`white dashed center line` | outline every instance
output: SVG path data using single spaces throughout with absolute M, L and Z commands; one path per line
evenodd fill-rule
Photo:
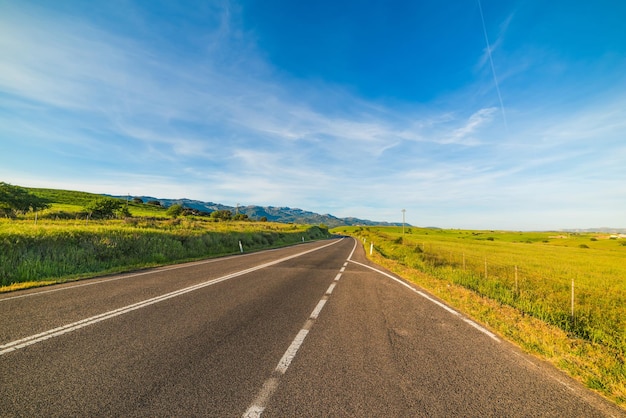
M 308 334 L 309 331 L 318 317 L 333 290 L 340 279 L 348 263 L 346 260 L 338 274 L 314 309 L 302 328 L 298 333 L 280 360 L 273 373 L 265 382 L 251 405 L 242 416 L 244 418 L 255 418 L 260 417 L 267 406 L 272 396 L 278 387 L 280 381 L 280 377 L 285 374 L 288 368 Z M 356 247 L 356 241 L 355 245 L 350 256 L 351 257 Z

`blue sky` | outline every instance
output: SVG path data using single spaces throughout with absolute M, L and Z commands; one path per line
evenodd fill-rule
M 453 228 L 532 230 L 610 226 L 626 227 L 626 26 L 626 3 L 621 1 L 458 0 L 454 1 L 314 1 L 260 0 L 238 1 L 0 1 L 0 181 L 25 186 L 61 188 L 113 194 L 198 199 L 226 204 L 288 206 L 322 213 L 401 222 L 404 207 L 408 223 Z

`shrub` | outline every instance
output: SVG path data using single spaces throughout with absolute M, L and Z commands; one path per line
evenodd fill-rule
M 228 210 L 218 210 L 211 213 L 210 217 L 214 219 L 227 221 L 232 219 L 232 212 Z
M 182 214 L 183 212 L 183 206 L 179 204 L 173 204 L 167 209 L 166 214 L 171 217 L 176 218 Z
M 101 219 L 113 218 L 122 208 L 122 200 L 106 197 L 100 197 L 93 200 L 85 206 L 85 210 L 89 213 L 92 218 Z M 125 211 L 121 210 L 123 215 L 128 215 L 128 210 Z

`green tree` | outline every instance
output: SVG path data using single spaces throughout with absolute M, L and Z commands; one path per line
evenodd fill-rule
M 211 218 L 219 220 L 227 221 L 232 219 L 232 212 L 228 210 L 218 210 L 211 213 Z
M 85 210 L 89 213 L 91 218 L 104 219 L 111 218 L 115 217 L 118 212 L 122 209 L 123 204 L 121 200 L 113 198 L 105 197 L 100 197 L 95 199 L 90 202 L 85 206 Z
M 18 213 L 25 213 L 31 210 L 36 211 L 49 207 L 49 202 L 45 199 L 39 197 L 18 186 L 14 186 L 0 181 L 0 213 L 7 217 L 11 216 L 11 217 Z
M 244 221 L 248 219 L 248 215 L 246 214 L 239 213 L 235 215 L 233 219 L 237 221 Z
M 178 204 L 173 204 L 167 209 L 166 214 L 171 217 L 176 218 L 182 214 L 184 209 L 182 205 Z

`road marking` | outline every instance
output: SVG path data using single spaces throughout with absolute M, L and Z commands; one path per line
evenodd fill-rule
M 301 329 L 294 339 L 289 347 L 286 351 L 276 367 L 275 371 L 281 374 L 285 373 L 298 351 L 304 340 L 308 334 L 309 330 L 305 329 Z M 313 317 L 313 314 L 310 316 Z
M 340 277 L 341 279 L 342 274 L 340 273 L 338 273 L 334 280 L 335 281 L 339 281 Z
M 246 257 L 255 255 L 258 253 L 248 253 L 244 254 L 240 254 L 223 257 L 184 263 L 171 266 L 159 267 L 145 271 L 134 273 L 116 275 L 115 277 L 107 279 L 95 279 L 85 282 L 53 289 L 38 291 L 4 298 L 0 298 L 0 302 L 17 299 L 41 295 L 60 291 L 73 289 L 81 287 L 99 284 L 146 275 L 153 274 L 202 265 L 230 259 L 237 257 Z M 280 248 L 264 250 L 268 252 L 281 250 Z
M 354 239 L 354 246 L 351 252 L 346 261 L 346 263 L 353 260 L 351 260 L 354 253 L 357 247 L 357 241 L 358 240 Z
M 326 292 L 326 295 L 330 295 L 334 289 L 336 285 L 336 283 L 335 282 L 331 283 L 331 284 Z
M 139 309 L 206 287 L 265 268 L 317 251 L 340 242 L 340 239 L 329 244 L 289 256 L 230 274 L 165 294 L 97 315 L 75 322 L 17 340 L 0 346 L 0 355 L 2 355 L 46 340 L 53 337 L 59 336 L 114 317 Z
M 494 334 L 475 322 L 463 316 L 458 312 L 423 292 L 414 288 L 405 282 L 383 271 L 362 263 L 349 259 L 349 261 L 356 264 L 377 272 L 399 283 L 407 288 L 454 315 L 458 317 L 468 324 L 475 328 L 497 342 L 501 342 L 501 340 Z
M 271 377 L 265 381 L 261 390 L 254 401 L 252 405 L 246 412 L 243 416 L 245 418 L 256 418 L 260 417 L 266 407 L 269 400 L 275 391 L 278 386 L 279 378 Z
M 324 298 L 320 300 L 314 310 L 311 314 L 310 319 L 316 320 L 319 315 L 319 314 L 323 308 L 327 300 L 328 299 Z
M 259 393 L 251 405 L 242 416 L 242 418 L 260 418 L 274 393 L 277 389 L 280 381 L 279 377 L 285 374 L 313 325 L 326 303 L 335 286 L 341 276 L 340 272 L 335 278 L 322 298 L 316 306 L 302 328 L 296 336 L 280 360 L 274 371 L 272 376 L 265 381 Z M 341 270 L 345 270 L 346 262 Z M 355 252 L 353 248 L 351 255 Z

